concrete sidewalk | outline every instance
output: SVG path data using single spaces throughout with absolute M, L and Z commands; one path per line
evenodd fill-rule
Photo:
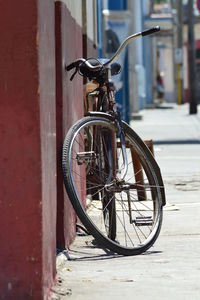
M 200 143 L 200 113 L 193 115 L 189 115 L 189 108 L 188 104 L 182 105 L 181 106 L 169 104 L 162 104 L 159 108 L 155 109 L 148 109 L 144 110 L 140 113 L 142 117 L 142 121 L 132 121 L 131 125 L 138 134 L 145 138 L 151 137 L 155 143 L 163 143 L 168 144 L 183 143 L 181 144 L 190 143 Z
M 189 109 L 187 105 L 182 106 L 165 107 L 158 109 L 146 110 L 142 112 L 143 117 L 142 121 L 135 121 L 131 124 L 135 131 L 145 139 L 153 138 L 155 144 L 154 149 L 156 158 L 161 168 L 166 188 L 167 204 L 164 210 L 164 218 L 161 233 L 153 247 L 143 255 L 131 257 L 124 257 L 111 254 L 107 251 L 95 247 L 89 237 L 78 236 L 67 254 L 68 259 L 62 254 L 57 257 L 58 283 L 54 289 L 50 299 L 102 299 L 144 299 L 196 300 L 200 300 L 200 181 L 200 115 L 188 116 Z

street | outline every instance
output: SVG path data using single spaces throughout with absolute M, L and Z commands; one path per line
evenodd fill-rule
M 131 257 L 124 257 L 112 254 L 93 245 L 91 236 L 78 236 L 65 257 L 63 253 L 57 257 L 58 280 L 50 299 L 85 299 L 89 300 L 108 299 L 134 299 L 163 300 L 167 299 L 174 300 L 196 300 L 200 299 L 200 210 L 200 115 L 188 115 L 188 104 L 181 106 L 164 107 L 142 111 L 142 121 L 132 121 L 131 125 L 140 136 L 145 139 L 153 138 L 155 156 L 160 166 L 165 184 L 167 201 L 164 211 L 162 230 L 154 246 L 142 255 Z

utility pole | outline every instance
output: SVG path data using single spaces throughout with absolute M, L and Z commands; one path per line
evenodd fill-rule
M 197 108 L 196 89 L 196 66 L 195 61 L 196 55 L 194 29 L 194 1 L 192 0 L 188 0 L 188 44 L 189 64 L 189 82 L 190 102 L 190 108 L 189 113 L 192 114 L 196 114 L 197 112 Z
M 176 58 L 176 69 L 177 89 L 177 102 L 178 104 L 182 104 L 183 102 L 183 33 L 182 14 L 182 0 L 178 0 L 176 1 L 177 9 L 177 39 Z
M 130 101 L 133 101 L 130 105 L 131 113 L 133 119 L 137 119 L 141 117 L 139 114 L 140 108 L 140 100 L 138 78 L 138 74 L 136 69 L 136 65 L 142 65 L 143 54 L 142 49 L 142 40 L 138 40 L 134 43 L 129 44 L 129 56 L 130 68 L 131 72 L 129 73 L 130 87 Z M 138 32 L 142 31 L 141 10 L 142 10 L 141 1 L 129 0 L 127 2 L 127 6 L 133 17 L 132 16 L 131 22 L 131 26 L 132 32 Z

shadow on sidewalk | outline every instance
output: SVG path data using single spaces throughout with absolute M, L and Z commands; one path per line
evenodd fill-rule
M 99 261 L 112 259 L 121 258 L 125 258 L 128 256 L 119 255 L 97 244 L 95 240 L 92 240 L 85 245 L 80 241 L 82 245 L 80 251 L 75 245 L 74 249 L 70 249 L 68 253 L 68 260 L 73 261 Z M 162 253 L 162 251 L 158 251 L 151 249 L 139 255 L 140 256 L 148 256 Z M 95 255 L 94 253 L 94 249 L 96 253 Z

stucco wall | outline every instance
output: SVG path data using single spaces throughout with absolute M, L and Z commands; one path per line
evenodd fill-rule
M 54 1 L 31 1 L 21 0 L 20 2 L 9 0 L 1 3 L 0 18 L 0 33 L 1 37 L 0 58 L 0 138 L 1 142 L 0 153 L 0 228 L 0 299 L 44 299 L 47 295 L 50 287 L 53 283 L 55 272 L 55 257 L 56 185 L 56 176 L 55 159 L 56 155 L 55 130 L 55 71 L 54 38 Z
M 81 77 L 77 75 L 71 83 L 70 78 L 70 74 L 65 71 L 65 66 L 78 58 L 83 56 L 82 35 L 82 29 L 79 23 L 81 18 L 78 12 L 82 11 L 82 2 L 78 1 L 75 8 L 73 4 L 69 5 L 69 1 L 56 2 L 56 61 L 57 59 L 56 68 L 56 92 L 57 122 L 57 202 L 58 200 L 57 209 L 57 247 L 61 249 L 68 246 L 74 239 L 76 231 L 76 216 L 68 199 L 64 188 L 61 167 L 61 155 L 63 140 L 68 130 L 77 120 L 83 116 L 83 89 L 82 84 L 83 82 Z

